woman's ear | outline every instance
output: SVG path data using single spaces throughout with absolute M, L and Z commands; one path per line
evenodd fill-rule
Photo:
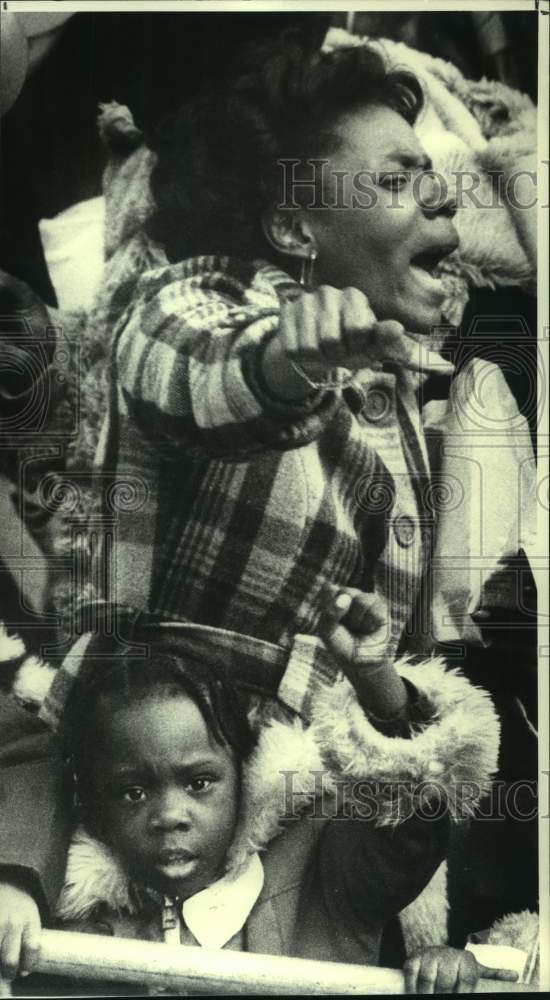
M 264 234 L 269 243 L 277 252 L 287 256 L 302 258 L 309 256 L 312 250 L 317 250 L 316 240 L 309 224 L 300 212 L 290 209 L 269 208 L 262 213 L 261 222 Z

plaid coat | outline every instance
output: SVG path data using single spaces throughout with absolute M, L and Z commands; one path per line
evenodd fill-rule
M 101 551 L 110 571 L 96 570 L 109 598 L 170 617 L 240 633 L 289 649 L 298 642 L 309 649 L 305 661 L 317 658 L 320 644 L 310 638 L 318 632 L 321 592 L 326 583 L 379 591 L 387 597 L 391 612 L 388 639 L 391 652 L 397 648 L 414 605 L 429 554 L 430 521 L 422 501 L 429 472 L 413 376 L 404 370 L 361 371 L 352 387 L 341 390 L 313 390 L 304 401 L 289 403 L 273 398 L 263 380 L 260 365 L 263 346 L 277 331 L 281 296 L 296 285 L 287 275 L 265 262 L 249 263 L 224 257 L 200 257 L 145 273 L 114 333 L 111 407 L 98 452 L 104 516 L 112 515 L 112 531 L 104 533 Z M 107 555 L 106 535 L 114 545 L 114 560 Z

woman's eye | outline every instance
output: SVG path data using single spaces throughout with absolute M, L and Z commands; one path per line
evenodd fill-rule
M 410 181 L 410 173 L 390 173 L 381 175 L 380 174 L 379 181 L 380 185 L 391 190 L 397 190 L 401 188 Z
M 125 801 L 135 803 L 143 801 L 146 797 L 145 789 L 140 786 L 133 786 L 123 790 L 122 797 Z

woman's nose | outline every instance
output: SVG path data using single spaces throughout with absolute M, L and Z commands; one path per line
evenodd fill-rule
M 151 825 L 154 829 L 163 830 L 179 828 L 188 828 L 190 824 L 189 798 L 182 789 L 168 789 L 159 796 L 151 815 Z
M 431 216 L 438 215 L 442 215 L 448 218 L 453 218 L 457 210 L 457 203 L 449 189 L 448 183 L 444 177 L 438 174 L 424 175 L 424 181 L 420 189 L 420 206 L 425 215 Z

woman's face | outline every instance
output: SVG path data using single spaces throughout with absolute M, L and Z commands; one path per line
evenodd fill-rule
M 431 164 L 409 124 L 397 113 L 383 105 L 373 105 L 346 115 L 338 121 L 335 130 L 341 141 L 338 150 L 327 157 L 328 163 L 324 169 L 323 202 L 330 207 L 305 209 L 307 221 L 315 239 L 318 255 L 315 265 L 316 282 L 341 288 L 352 286 L 364 291 L 377 318 L 398 320 L 411 332 L 429 333 L 441 320 L 441 307 L 444 297 L 442 282 L 429 274 L 435 263 L 456 248 L 459 239 L 451 220 L 455 207 L 449 199 L 442 200 L 441 184 L 429 174 Z M 426 255 L 416 265 L 416 257 Z

